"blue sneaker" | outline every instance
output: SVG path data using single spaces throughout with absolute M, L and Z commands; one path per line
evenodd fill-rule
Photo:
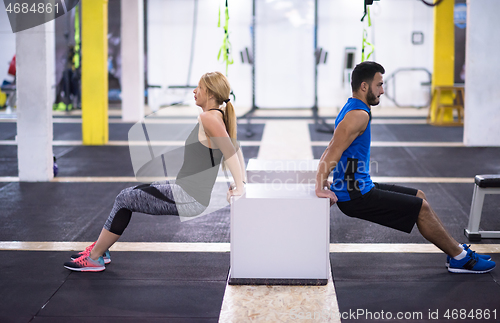
M 476 253 L 476 254 L 478 257 L 488 261 L 491 260 L 491 256 L 487 255 L 479 254 Z M 466 251 L 469 250 L 470 246 L 471 245 L 462 244 L 462 248 Z M 446 264 L 445 264 L 448 269 L 449 266 L 451 257 L 448 255 L 447 257 Z
M 450 264 L 447 271 L 454 273 L 486 273 L 494 269 L 496 265 L 494 261 L 485 260 L 479 257 L 473 250 L 467 249 L 467 254 L 464 258 L 460 260 L 456 260 L 453 258 L 450 259 Z
M 105 270 L 105 266 L 104 262 L 103 257 L 99 257 L 98 260 L 94 260 L 87 256 L 84 255 L 72 261 L 66 262 L 64 265 L 64 267 L 70 270 L 74 271 L 78 271 L 85 272 L 85 271 L 96 272 Z

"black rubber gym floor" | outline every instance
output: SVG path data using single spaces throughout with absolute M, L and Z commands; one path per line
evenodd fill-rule
M 500 149 L 489 147 L 371 147 L 370 169 L 372 176 L 392 176 L 415 177 L 469 177 L 473 178 L 479 174 L 496 174 L 500 173 Z M 317 146 L 313 147 L 313 158 L 320 158 L 327 146 Z
M 463 127 L 436 127 L 426 124 L 371 124 L 372 141 L 400 141 L 445 142 L 463 142 Z M 329 141 L 332 137 L 332 133 L 316 132 L 315 127 L 312 123 L 309 127 L 311 136 L 311 141 Z M 333 128 L 334 125 L 334 119 L 330 123 Z M 377 119 L 376 120 L 381 121 L 381 119 Z
M 331 253 L 330 258 L 340 312 L 343 316 L 342 322 L 456 322 L 498 322 L 500 318 L 500 290 L 498 268 L 487 274 L 478 275 L 452 274 L 448 273 L 445 267 L 445 259 L 442 254 L 369 253 Z M 492 254 L 493 261 L 500 262 L 500 254 Z M 489 313 L 489 319 L 485 319 L 485 312 Z
M 128 146 L 54 146 L 53 151 L 59 167 L 59 176 L 105 176 L 109 177 L 122 176 L 134 176 Z M 185 140 L 193 128 L 195 124 L 151 124 L 147 126 L 153 128 L 156 135 L 163 134 L 165 135 L 155 140 L 167 140 L 174 141 Z M 17 153 L 17 145 L 1 145 L 0 150 L 0 176 L 18 176 Z M 53 123 L 54 141 L 82 141 L 81 123 Z M 127 141 L 129 130 L 135 124 L 129 123 L 109 123 L 109 141 Z M 238 140 L 250 141 L 261 141 L 264 124 L 252 124 L 251 128 L 254 134 L 251 138 L 247 138 L 241 126 L 238 130 Z M 14 140 L 17 132 L 15 123 L 2 122 L 0 126 L 0 140 Z M 258 154 L 258 146 L 247 145 L 241 148 L 246 161 L 251 158 L 256 158 Z
M 2 274 L 0 280 L 2 299 L 0 303 L 0 322 L 136 322 L 217 322 L 223 298 L 229 266 L 229 253 L 161 253 L 139 252 L 113 252 L 112 263 L 108 265 L 106 271 L 99 273 L 84 273 L 70 272 L 62 267 L 61 261 L 66 261 L 71 253 L 65 252 L 42 252 L 4 251 L 0 254 Z
M 114 198 L 123 189 L 138 183 L 11 183 L 0 188 L 0 205 L 2 205 L 0 233 L 1 241 L 93 241 L 99 233 L 112 207 Z M 176 216 L 151 216 L 138 213 L 134 214 L 130 224 L 131 230 L 126 230 L 120 241 L 149 242 L 229 242 L 229 209 L 225 208 L 216 212 L 181 223 Z M 403 183 L 399 184 L 420 189 L 426 193 L 429 202 L 452 235 L 460 241 L 467 242 L 462 231 L 467 225 L 472 196 L 473 184 L 441 184 Z M 361 220 L 345 216 L 335 207 L 331 208 L 330 243 L 426 243 L 415 227 L 411 234 L 403 233 Z M 497 215 L 500 208 L 500 200 L 493 195 L 489 195 L 485 198 L 481 227 L 500 231 L 500 219 Z M 497 243 L 498 241 L 491 239 L 483 239 L 482 243 Z
M 218 322 L 229 266 L 229 253 L 181 252 L 112 252 L 112 264 L 102 273 L 73 273 L 63 268 L 62 264 L 69 259 L 71 252 L 41 251 L 0 251 L 0 322 Z M 483 275 L 449 275 L 444 265 L 446 258 L 443 254 L 382 253 L 331 253 L 332 273 L 341 312 L 364 310 L 375 315 L 391 312 L 394 322 L 405 321 L 394 319 L 398 312 L 422 313 L 422 318 L 414 322 L 496 322 L 500 320 L 500 268 Z M 124 188 L 137 183 L 26 183 L 0 183 L 0 241 L 92 241 L 96 239 L 113 204 L 114 197 Z M 375 176 L 472 177 L 481 173 L 500 173 L 500 148 L 432 147 L 372 147 L 372 159 L 378 166 Z M 229 208 L 182 223 L 177 217 L 135 214 L 120 241 L 143 242 L 229 242 Z M 128 147 L 123 146 L 90 147 L 84 146 L 54 146 L 61 176 L 133 176 Z M 462 231 L 467 224 L 474 184 L 402 183 L 425 191 L 429 201 L 453 236 L 461 242 L 467 242 Z M 402 233 L 343 215 L 335 206 L 331 208 L 330 243 L 426 243 L 415 228 L 411 234 Z M 373 140 L 388 141 L 438 141 L 461 142 L 463 133 L 461 128 L 440 128 L 423 125 L 391 125 L 372 125 Z M 493 230 L 500 230 L 500 199 L 490 194 L 485 201 L 481 226 Z M 17 146 L 0 145 L 0 176 L 17 176 Z M 81 125 L 76 123 L 64 124 L 54 123 L 54 140 L 81 140 Z M 445 312 L 455 309 L 491 311 L 490 319 L 445 320 Z M 110 124 L 110 140 L 126 140 L 130 124 Z M 15 123 L 0 123 L 0 140 L 13 140 L 16 132 Z M 257 135 L 249 139 L 239 133 L 239 140 L 262 140 L 263 124 L 252 124 Z M 246 158 L 258 156 L 258 146 L 246 146 L 243 150 Z M 332 136 L 311 132 L 312 141 L 328 141 Z M 325 147 L 313 147 L 314 157 L 318 159 Z M 365 317 L 350 317 L 341 322 L 363 321 Z M 169 128 L 169 134 L 184 131 L 182 126 Z M 438 310 L 439 320 L 429 320 L 429 311 L 433 314 Z M 499 240 L 485 239 L 479 243 L 498 244 Z M 494 260 L 500 262 L 500 254 L 492 254 Z

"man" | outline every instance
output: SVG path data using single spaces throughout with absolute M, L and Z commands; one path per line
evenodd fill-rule
M 409 233 L 416 224 L 423 237 L 434 244 L 448 255 L 447 267 L 451 273 L 486 273 L 496 267 L 490 256 L 476 254 L 465 245 L 460 245 L 445 229 L 442 223 L 428 203 L 424 193 L 419 190 L 393 185 L 375 183 L 370 179 L 369 170 L 371 135 L 370 131 L 371 115 L 371 106 L 378 105 L 383 92 L 383 80 L 384 68 L 376 62 L 364 62 L 354 67 L 351 84 L 353 95 L 340 112 L 335 121 L 335 131 L 332 139 L 320 160 L 316 180 L 316 196 L 330 198 L 332 204 L 336 203 L 341 211 L 346 215 L 366 220 Z M 328 176 L 333 171 L 333 183 L 328 182 Z

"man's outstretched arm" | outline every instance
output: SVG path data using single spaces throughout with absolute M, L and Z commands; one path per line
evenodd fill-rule
M 336 128 L 333 136 L 328 146 L 322 155 L 319 164 L 316 177 L 316 185 L 315 189 L 317 197 L 325 197 L 330 198 L 331 204 L 337 203 L 337 196 L 329 189 L 325 190 L 324 188 L 330 186 L 330 182 L 328 182 L 328 176 L 338 164 L 344 151 L 348 148 L 355 139 L 365 131 L 369 121 L 369 116 L 364 110 L 354 110 L 347 113 L 343 119 Z

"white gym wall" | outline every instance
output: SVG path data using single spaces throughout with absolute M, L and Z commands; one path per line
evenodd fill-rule
M 372 58 L 386 67 L 386 77 L 399 68 L 419 67 L 428 69 L 432 74 L 433 52 L 433 9 L 416 0 L 380 0 L 371 6 L 372 27 L 369 31 L 369 41 L 376 45 Z M 186 85 L 191 43 L 194 0 L 148 0 L 148 83 L 165 86 L 173 85 Z M 318 98 L 320 107 L 341 107 L 349 95 L 349 89 L 344 88 L 342 81 L 345 47 L 356 47 L 356 63 L 360 63 L 363 25 L 360 21 L 363 14 L 363 0 L 319 0 L 318 46 L 328 51 L 327 65 L 319 65 Z M 229 78 L 235 92 L 238 106 L 250 108 L 252 103 L 251 66 L 241 62 L 240 51 L 247 47 L 251 48 L 251 34 L 252 0 L 229 0 L 230 28 L 230 39 L 233 49 L 234 64 L 229 67 Z M 194 59 L 190 84 L 195 85 L 203 73 L 214 70 L 225 71 L 225 65 L 216 59 L 223 38 L 223 29 L 217 27 L 219 4 L 223 7 L 224 1 L 212 0 L 199 0 L 198 19 Z M 279 62 L 292 54 L 285 45 L 280 52 L 275 52 L 276 44 L 297 30 L 275 28 L 271 37 L 261 36 L 256 38 L 258 72 L 257 81 L 265 70 L 279 76 L 290 74 L 290 67 Z M 429 88 L 420 85 L 427 80 L 427 74 L 420 72 L 398 73 L 396 97 L 399 103 L 417 105 L 426 103 Z M 302 92 L 297 91 L 297 80 L 280 77 L 280 84 L 268 84 L 273 91 L 263 92 L 257 83 L 257 105 L 262 104 L 261 99 L 270 107 L 291 107 L 289 98 L 301 95 L 310 98 L 309 87 Z M 256 3 L 264 2 L 269 7 L 287 7 L 288 0 L 260 0 Z M 424 42 L 420 45 L 412 45 L 412 34 L 415 30 L 424 34 Z M 381 106 L 394 106 L 393 102 L 382 96 Z M 260 49 L 268 47 L 272 49 L 264 60 Z M 307 70 L 304 75 L 296 75 L 314 82 Z M 312 54 L 314 44 L 307 42 L 302 50 L 309 46 Z M 304 99 L 302 105 L 307 106 L 312 99 Z M 389 84 L 390 92 L 394 88 Z
M 385 66 L 387 77 L 398 68 L 423 67 L 432 73 L 433 53 L 433 9 L 416 0 L 379 0 L 370 5 L 372 24 L 368 39 L 376 46 L 372 58 Z M 174 85 L 186 85 L 190 56 L 194 0 L 148 0 L 148 53 L 147 57 L 148 73 L 148 83 L 165 86 Z M 328 51 L 327 64 L 318 66 L 318 98 L 320 107 L 341 107 L 350 94 L 342 82 L 345 47 L 356 47 L 356 63 L 360 63 L 363 25 L 360 21 L 363 14 L 363 0 L 318 0 L 319 19 L 318 34 L 318 46 Z M 252 0 L 229 0 L 230 20 L 230 40 L 232 44 L 234 64 L 229 67 L 229 78 L 235 92 L 238 106 L 250 108 L 252 103 L 251 65 L 241 63 L 240 52 L 246 47 L 251 48 Z M 216 58 L 223 39 L 223 28 L 217 28 L 219 4 L 224 5 L 222 0 L 199 0 L 195 52 L 190 82 L 194 86 L 204 72 L 216 70 L 225 71 L 225 65 Z M 427 88 L 420 85 L 428 77 L 423 73 L 398 73 L 396 98 L 400 104 L 425 104 Z M 289 31 L 283 30 L 282 36 L 273 32 L 273 37 L 256 37 L 259 71 L 272 71 L 276 75 L 286 75 L 290 72 L 286 65 L 278 63 L 290 53 L 285 46 L 281 52 L 270 52 L 266 60 L 258 50 L 267 47 L 263 42 L 290 38 Z M 6 12 L 2 11 L 0 15 L 0 79 L 5 78 L 9 62 L 15 50 L 15 38 L 11 31 Z M 268 105 L 291 106 L 285 99 L 287 94 L 300 95 L 293 88 L 298 82 L 291 83 L 281 82 L 273 88 L 272 95 L 257 92 L 257 102 L 263 97 Z M 413 31 L 421 31 L 425 37 L 422 45 L 413 45 L 411 40 Z M 269 6 L 278 6 L 279 1 L 286 4 L 286 0 L 265 0 Z M 382 96 L 381 106 L 394 106 L 393 102 Z M 394 96 L 392 84 L 388 84 L 390 96 Z M 308 89 L 301 93 L 310 101 Z M 187 91 L 169 91 L 182 96 Z M 311 75 L 306 78 L 312 82 Z M 269 48 L 277 47 L 272 43 Z
M 368 31 L 368 41 L 375 45 L 375 50 L 370 59 L 381 63 L 386 69 L 386 78 L 397 69 L 401 68 L 424 67 L 432 73 L 433 55 L 433 9 L 424 5 L 422 2 L 413 0 L 379 0 L 370 6 L 372 26 Z M 346 47 L 356 47 L 356 64 L 361 61 L 361 52 L 363 25 L 360 20 L 363 15 L 363 0 L 346 1 L 338 0 L 319 0 L 319 18 L 318 45 L 328 51 L 328 64 L 319 66 L 318 94 L 320 107 L 342 107 L 350 93 L 350 89 L 345 89 L 342 82 L 342 72 L 344 61 L 344 52 Z M 410 105 L 417 105 L 425 103 L 428 89 L 422 87 L 420 83 L 427 80 L 427 74 L 420 72 L 398 73 L 397 80 L 397 98 L 398 102 Z M 415 30 L 424 33 L 424 41 L 422 45 L 412 45 L 412 34 Z M 382 96 L 381 101 L 381 106 L 394 106 L 393 102 Z M 393 84 L 388 84 L 390 93 L 393 98 Z
M 500 146 L 500 98 L 500 93 L 498 89 L 497 80 L 500 70 L 498 63 L 498 53 L 500 49 L 500 35 L 496 26 L 497 22 L 493 13 L 500 11 L 500 2 L 496 0 L 470 1 L 466 2 L 468 7 L 467 16 L 467 21 L 466 68 L 464 138 L 464 143 L 469 146 Z
M 194 0 L 148 0 L 148 49 L 147 53 L 148 69 L 148 83 L 165 87 L 173 85 L 186 85 L 188 74 L 191 47 L 194 5 Z M 221 3 L 221 25 L 224 25 L 224 2 L 216 0 L 198 0 L 198 8 L 196 38 L 190 85 L 196 85 L 202 74 L 211 71 L 220 71 L 225 73 L 225 64 L 216 59 L 223 40 L 224 34 L 223 28 L 217 28 L 219 5 Z M 233 52 L 234 64 L 229 67 L 229 79 L 236 95 L 237 104 L 251 106 L 251 66 L 241 64 L 239 51 L 246 47 L 251 47 L 251 15 L 252 5 L 251 1 L 229 1 L 230 13 L 229 31 Z M 173 95 L 172 100 L 177 99 L 176 94 L 183 94 L 182 90 L 167 90 L 167 95 Z M 164 98 L 164 103 L 168 103 L 169 97 Z M 192 91 L 187 90 L 189 96 Z

